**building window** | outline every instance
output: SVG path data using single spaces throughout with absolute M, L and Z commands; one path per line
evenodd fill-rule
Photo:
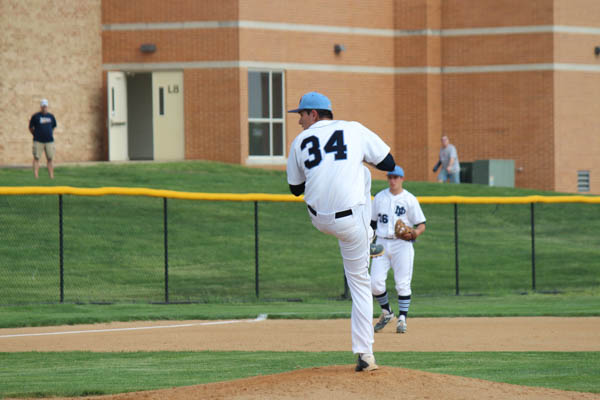
M 285 149 L 284 106 L 283 79 L 283 71 L 248 71 L 248 98 L 249 156 L 270 157 L 283 157 Z
M 590 171 L 588 170 L 581 170 L 577 172 L 577 182 L 578 192 L 589 192 L 590 190 Z

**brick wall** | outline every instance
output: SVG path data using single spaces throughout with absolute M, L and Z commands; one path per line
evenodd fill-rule
M 443 29 L 502 27 L 509 26 L 553 25 L 553 18 L 554 0 L 444 0 L 442 10 Z M 571 0 L 559 0 L 566 4 Z
M 459 36 L 455 37 L 444 37 L 442 41 L 443 55 L 443 66 L 466 66 L 530 64 L 537 63 L 551 63 L 553 59 L 553 33 L 541 33 L 539 34 L 514 34 Z
M 186 159 L 201 159 L 237 163 L 242 163 L 241 151 L 240 120 L 240 99 L 237 95 L 240 91 L 240 84 L 239 73 L 237 69 L 189 69 L 184 71 L 184 100 Z
M 395 93 L 396 133 L 394 153 L 397 163 L 402 164 L 408 180 L 436 180 L 430 168 L 438 161 L 439 139 L 442 125 L 441 74 L 422 74 L 398 74 L 395 78 Z M 400 67 L 440 67 L 442 63 L 441 38 L 435 35 L 423 36 L 400 36 L 395 38 L 395 66 Z M 442 2 L 438 0 L 404 0 L 396 3 L 395 15 L 396 29 L 405 30 L 440 30 L 442 20 Z
M 516 185 L 544 189 L 554 188 L 554 90 L 554 73 L 544 71 L 450 74 L 384 74 L 286 70 L 286 108 L 293 108 L 302 94 L 310 90 L 319 90 L 331 97 L 336 118 L 358 120 L 381 135 L 390 145 L 399 163 L 405 166 L 412 179 L 436 180 L 431 168 L 437 160 L 440 136 L 446 132 L 457 147 L 462 161 L 491 158 L 513 158 L 521 172 L 516 173 Z M 579 63 L 579 52 L 555 48 L 556 34 L 478 34 L 459 36 L 412 35 L 395 37 L 285 30 L 221 28 L 143 31 L 104 31 L 104 63 L 216 61 L 242 60 L 275 64 L 286 63 L 372 67 L 454 67 L 543 63 L 569 59 Z M 514 26 L 553 25 L 555 0 L 535 0 L 524 2 L 517 0 L 431 0 L 367 1 L 348 7 L 340 2 L 287 3 L 276 0 L 225 2 L 222 10 L 211 0 L 200 5 L 181 0 L 176 7 L 162 10 L 159 0 L 138 0 L 132 4 L 105 0 L 103 23 L 233 20 L 364 28 L 415 30 L 463 29 Z M 244 163 L 248 153 L 247 99 L 247 69 L 186 70 L 186 158 L 201 158 Z M 568 35 L 561 41 L 565 49 L 586 48 L 595 40 L 595 36 L 574 38 Z M 286 115 L 286 148 L 300 131 L 296 115 Z M 142 55 L 137 48 L 145 42 L 157 43 L 157 53 Z M 560 18 L 567 22 L 575 17 L 561 6 Z M 332 49 L 335 43 L 343 44 L 347 50 L 336 56 Z M 307 10 L 320 10 L 307 18 Z M 149 10 L 161 10 L 159 18 Z
M 239 0 L 239 19 L 244 20 L 316 25 L 350 27 L 360 27 L 380 29 L 393 29 L 394 4 L 396 0 L 363 0 L 349 2 L 345 0 L 324 1 L 320 0 L 305 0 L 300 2 L 276 0 Z
M 516 186 L 549 190 L 553 189 L 554 164 L 553 115 L 553 71 L 532 71 L 530 72 L 516 72 L 469 74 L 451 74 L 443 77 L 443 130 L 457 148 L 460 161 L 471 161 L 487 159 L 515 159 L 515 168 L 522 168 L 522 172 L 515 173 L 515 182 Z
M 235 163 L 242 163 L 241 150 L 243 145 L 240 134 L 240 75 L 238 69 L 203 69 L 185 68 L 184 73 L 185 158 L 212 160 Z M 124 30 L 103 30 L 102 56 L 104 64 L 135 63 L 234 61 L 239 59 L 238 28 L 210 29 Z M 160 0 L 138 0 L 125 2 L 118 0 L 103 0 L 102 23 L 107 24 L 138 23 L 154 22 L 158 23 L 200 21 L 234 21 L 238 19 L 238 1 L 182 0 L 167 2 Z M 156 53 L 144 54 L 139 49 L 142 43 L 152 43 L 156 45 Z
M 280 32 L 268 30 L 250 29 L 240 29 L 240 60 L 298 63 L 387 67 L 394 67 L 394 37 L 371 37 L 370 36 L 297 32 Z M 334 44 L 342 44 L 347 49 L 339 54 L 334 53 Z
M 55 134 L 57 163 L 69 161 L 98 160 L 103 156 L 102 135 L 103 118 L 102 109 L 102 100 L 100 0 L 60 0 L 52 2 L 41 0 L 1 0 L 0 23 L 3 31 L 2 48 L 0 52 L 0 72 L 2 76 L 0 91 L 0 118 L 3 122 L 0 131 L 0 165 L 30 164 L 32 159 L 31 150 L 32 138 L 28 130 L 29 117 L 39 110 L 39 100 L 46 97 L 50 102 L 49 111 L 55 115 L 58 125 Z
M 559 25 L 563 25 L 589 27 L 600 27 L 600 3 L 596 0 L 553 0 L 554 11 L 553 9 L 554 24 Z
M 126 31 L 103 31 L 102 36 L 102 58 L 104 64 L 123 63 L 185 62 L 196 61 L 229 61 L 238 59 L 238 29 L 205 29 Z M 145 43 L 151 43 L 156 45 L 156 51 L 152 53 L 141 53 L 140 46 Z
M 556 191 L 577 192 L 577 170 L 590 170 L 590 193 L 600 194 L 600 125 L 600 104 L 598 100 L 598 90 L 600 86 L 600 74 L 596 72 L 557 71 L 554 75 L 554 102 L 555 124 L 554 139 L 556 144 L 555 153 L 555 166 L 554 187 Z M 555 63 L 575 63 L 592 67 L 600 65 L 600 57 L 594 54 L 594 48 L 600 44 L 600 34 L 579 34 L 555 33 L 554 38 Z M 589 0 L 555 1 L 555 24 L 560 25 L 592 27 L 600 28 L 600 2 Z
M 600 164 L 599 160 L 600 144 L 600 102 L 598 102 L 598 88 L 600 88 L 600 73 L 588 73 L 561 71 L 556 73 L 554 78 L 555 86 L 555 110 L 556 124 L 554 138 L 556 143 L 555 158 L 556 172 L 554 180 L 555 191 L 577 192 L 577 170 L 590 170 L 590 187 L 592 193 L 600 194 Z
M 394 3 L 394 9 L 393 13 L 395 29 L 411 30 L 434 29 L 441 29 L 442 4 L 443 0 L 396 0 Z
M 102 0 L 102 24 L 169 22 L 195 21 L 238 20 L 238 0 L 125 0 Z
M 395 98 L 396 112 L 396 134 L 394 150 L 394 155 L 397 161 L 405 170 L 408 179 L 415 180 L 435 180 L 435 176 L 430 171 L 433 165 L 437 162 L 439 149 L 439 141 L 442 121 L 441 116 L 441 76 L 434 74 L 421 74 L 416 76 L 412 75 L 398 75 L 395 80 L 396 84 Z

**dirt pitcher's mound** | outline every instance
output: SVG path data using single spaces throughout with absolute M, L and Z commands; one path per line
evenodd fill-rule
M 356 373 L 351 365 L 305 369 L 279 374 L 255 377 L 231 381 L 161 390 L 129 393 L 110 396 L 91 397 L 95 399 L 131 400 L 136 399 L 184 399 L 242 399 L 246 400 L 265 399 L 287 400 L 296 399 L 308 400 L 339 399 L 345 400 L 358 399 L 461 399 L 545 399 L 600 399 L 600 394 L 573 392 L 498 383 L 477 379 L 438 374 L 392 367 L 382 367 L 377 371 Z

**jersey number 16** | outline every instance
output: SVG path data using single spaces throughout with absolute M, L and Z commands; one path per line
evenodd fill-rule
M 334 153 L 335 155 L 334 160 L 342 160 L 347 159 L 347 147 L 344 142 L 343 130 L 335 130 L 325 145 L 324 149 L 326 153 Z M 303 140 L 300 147 L 302 151 L 309 145 L 308 150 L 309 158 L 304 163 L 306 168 L 310 169 L 319 165 L 323 158 L 320 148 L 319 138 L 315 136 L 309 136 Z

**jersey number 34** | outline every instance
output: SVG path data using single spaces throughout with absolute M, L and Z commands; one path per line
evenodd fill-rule
M 308 146 L 308 150 L 309 158 L 303 162 L 307 169 L 310 169 L 317 166 L 321 163 L 323 156 L 321 152 L 319 139 L 315 136 L 309 136 L 303 140 L 300 147 L 302 151 Z M 335 130 L 323 148 L 326 153 L 334 153 L 335 155 L 334 160 L 342 160 L 347 159 L 347 147 L 344 143 L 344 134 L 343 130 Z

